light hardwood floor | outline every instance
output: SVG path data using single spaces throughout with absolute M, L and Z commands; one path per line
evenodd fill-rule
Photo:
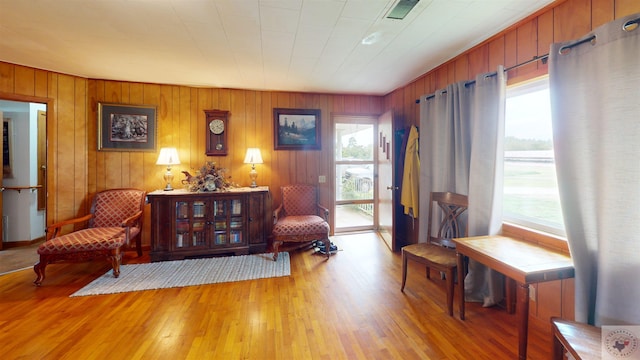
M 34 287 L 35 274 L 30 269 L 0 276 L 0 334 L 2 359 L 491 359 L 515 359 L 517 351 L 516 317 L 499 308 L 483 308 L 477 304 L 467 305 L 467 321 L 458 319 L 456 302 L 454 317 L 447 316 L 443 281 L 426 280 L 423 267 L 410 263 L 405 293 L 400 292 L 401 258 L 399 253 L 391 253 L 374 233 L 332 237 L 341 251 L 328 260 L 305 249 L 291 252 L 291 276 L 221 284 L 96 296 L 69 298 L 71 294 L 109 269 L 103 262 L 49 265 L 43 287 Z M 544 329 L 532 328 L 529 335 L 529 359 L 549 359 L 551 352 L 551 333 Z M 148 261 L 148 255 L 136 259 L 134 252 L 127 252 L 126 263 Z

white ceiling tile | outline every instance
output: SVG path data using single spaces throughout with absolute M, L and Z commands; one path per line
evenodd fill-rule
M 386 94 L 472 47 L 548 4 L 553 0 L 421 0 L 403 21 L 383 18 L 397 0 L 135 0 L 84 1 L 72 0 L 36 1 L 0 0 L 0 11 L 4 15 L 0 29 L 0 61 L 92 78 L 199 86 L 346 93 Z M 375 42 L 363 46 L 362 39 L 369 35 Z
M 299 11 L 289 9 L 285 9 L 269 7 L 261 7 L 260 18 L 262 31 L 273 31 L 291 33 L 295 33 L 297 29 L 299 21 Z
M 255 0 L 214 0 L 220 16 L 222 19 L 226 19 L 233 21 L 236 19 L 243 19 L 248 18 L 259 19 L 260 12 L 259 7 L 259 1 Z
M 391 6 L 388 0 L 353 0 L 347 2 L 341 14 L 342 17 L 345 17 L 361 19 L 369 21 L 382 18 L 382 16 L 387 8 Z
M 316 58 L 293 57 L 290 64 L 289 69 L 289 75 L 304 74 L 308 74 L 314 71 L 317 60 Z
M 303 6 L 301 13 L 300 23 L 305 26 L 316 27 L 332 27 L 336 24 L 344 6 L 344 2 L 338 1 L 321 1 L 317 0 L 307 1 L 309 0 L 303 2 Z
M 297 10 L 301 10 L 303 0 L 260 0 L 260 7 L 270 7 L 288 9 Z
M 172 0 L 174 10 L 177 17 L 184 23 L 214 23 L 218 24 L 221 23 L 219 16 L 218 10 L 214 2 L 205 0 L 197 1 Z
M 293 56 L 304 56 L 318 58 L 323 51 L 330 37 L 330 31 L 323 29 L 301 28 L 296 35 L 293 52 Z
M 277 64 L 289 64 L 292 55 L 293 49 L 294 35 L 281 33 L 265 33 L 263 35 L 262 45 L 264 62 L 270 65 Z

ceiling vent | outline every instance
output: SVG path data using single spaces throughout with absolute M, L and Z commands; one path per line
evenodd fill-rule
M 415 6 L 420 0 L 399 0 L 395 7 L 388 13 L 387 18 L 400 20 L 404 19 L 407 15 Z

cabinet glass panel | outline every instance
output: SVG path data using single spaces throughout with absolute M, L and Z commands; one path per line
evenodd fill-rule
M 230 243 L 233 244 L 238 244 L 242 243 L 242 231 L 238 230 L 232 230 L 230 233 Z
M 179 219 L 188 219 L 189 215 L 189 206 L 188 202 L 184 202 L 180 201 L 182 202 L 176 202 L 176 218 Z
M 225 216 L 226 214 L 226 210 L 227 202 L 223 200 L 218 200 L 213 202 L 214 204 L 214 216 L 218 217 L 221 216 Z
M 196 218 L 204 218 L 206 214 L 205 207 L 205 203 L 202 201 L 196 201 L 194 202 L 193 203 L 193 217 Z
M 175 243 L 176 247 L 180 248 L 188 245 L 188 241 L 189 233 L 191 229 L 189 215 L 189 202 L 176 202 L 176 236 Z
M 227 222 L 224 220 L 216 220 L 214 224 L 215 226 L 215 231 L 222 231 L 226 230 L 227 226 Z
M 239 199 L 235 199 L 237 200 L 231 200 L 231 214 L 235 216 L 243 214 L 242 213 L 242 201 Z
M 230 221 L 229 226 L 231 230 L 238 230 L 242 228 L 242 218 L 240 217 L 232 217 Z
M 215 240 L 214 238 L 215 245 L 222 245 L 227 244 L 227 235 L 226 231 L 222 232 L 220 232 L 216 231 L 215 234 Z
M 175 206 L 176 215 L 175 222 L 175 231 L 174 248 L 202 247 L 207 245 L 206 225 L 207 211 L 207 203 L 204 201 L 176 201 Z
M 202 246 L 206 245 L 205 222 L 203 221 L 194 221 L 193 226 L 192 241 L 191 245 L 194 246 Z

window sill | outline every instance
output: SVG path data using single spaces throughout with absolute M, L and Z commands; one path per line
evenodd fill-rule
M 502 227 L 502 234 L 508 236 L 526 241 L 531 243 L 567 254 L 569 254 L 569 250 L 567 240 L 566 238 L 556 235 L 539 231 L 510 223 L 503 222 Z

